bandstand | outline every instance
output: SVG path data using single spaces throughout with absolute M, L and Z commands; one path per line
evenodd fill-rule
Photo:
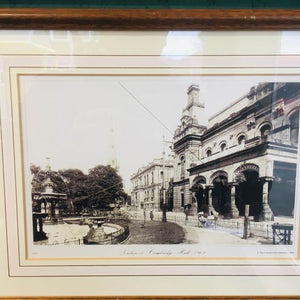
M 50 178 L 50 168 L 47 168 L 46 179 L 43 181 L 42 186 L 44 190 L 43 192 L 32 192 L 33 210 L 33 225 L 34 241 L 43 240 L 47 239 L 46 235 L 43 231 L 43 223 L 52 224 L 56 224 L 61 218 L 61 212 L 59 208 L 63 201 L 67 200 L 67 194 L 54 192 L 54 184 Z

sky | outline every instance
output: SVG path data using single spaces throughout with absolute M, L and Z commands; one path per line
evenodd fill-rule
M 187 104 L 187 89 L 191 83 L 200 85 L 200 101 L 204 101 L 208 117 L 213 115 L 248 92 L 252 86 L 261 81 L 271 81 L 272 78 L 260 78 L 253 76 L 142 76 L 34 76 L 21 76 L 20 83 L 21 107 L 25 169 L 32 163 L 44 168 L 46 164 L 46 157 L 50 157 L 50 164 L 53 170 L 72 168 L 78 168 L 85 172 L 99 164 L 107 165 L 110 161 L 112 154 L 112 140 L 115 146 L 118 163 L 120 168 L 119 173 L 123 178 L 126 192 L 131 191 L 130 176 L 140 168 L 153 160 L 162 156 L 163 142 L 163 136 L 168 140 L 172 140 L 173 134 L 180 121 L 182 110 Z

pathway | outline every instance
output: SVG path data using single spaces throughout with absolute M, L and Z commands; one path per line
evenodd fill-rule
M 247 240 L 240 238 L 242 237 L 237 236 L 224 232 L 207 229 L 188 226 L 181 225 L 185 232 L 185 239 L 184 243 L 190 244 L 209 245 L 224 245 L 247 244 L 261 244 L 260 238 L 248 238 Z

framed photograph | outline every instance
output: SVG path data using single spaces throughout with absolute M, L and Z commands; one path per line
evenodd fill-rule
M 12 10 L 0 9 L 0 110 L 1 114 L 0 247 L 0 298 L 67 299 L 71 297 L 88 299 L 114 297 L 185 298 L 231 298 L 300 298 L 299 184 L 300 34 L 300 12 L 296 10 L 173 10 L 22 9 Z

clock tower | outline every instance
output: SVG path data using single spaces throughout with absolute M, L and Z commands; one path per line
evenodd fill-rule
M 188 209 L 191 214 L 197 213 L 197 209 L 196 205 L 193 201 L 192 193 L 190 189 L 188 169 L 194 165 L 200 158 L 202 147 L 201 137 L 207 128 L 208 120 L 205 111 L 204 103 L 200 101 L 199 92 L 200 90 L 198 85 L 192 83 L 187 90 L 187 105 L 183 110 L 180 124 L 176 130 L 173 139 L 175 157 L 174 174 L 174 211 L 183 211 Z

